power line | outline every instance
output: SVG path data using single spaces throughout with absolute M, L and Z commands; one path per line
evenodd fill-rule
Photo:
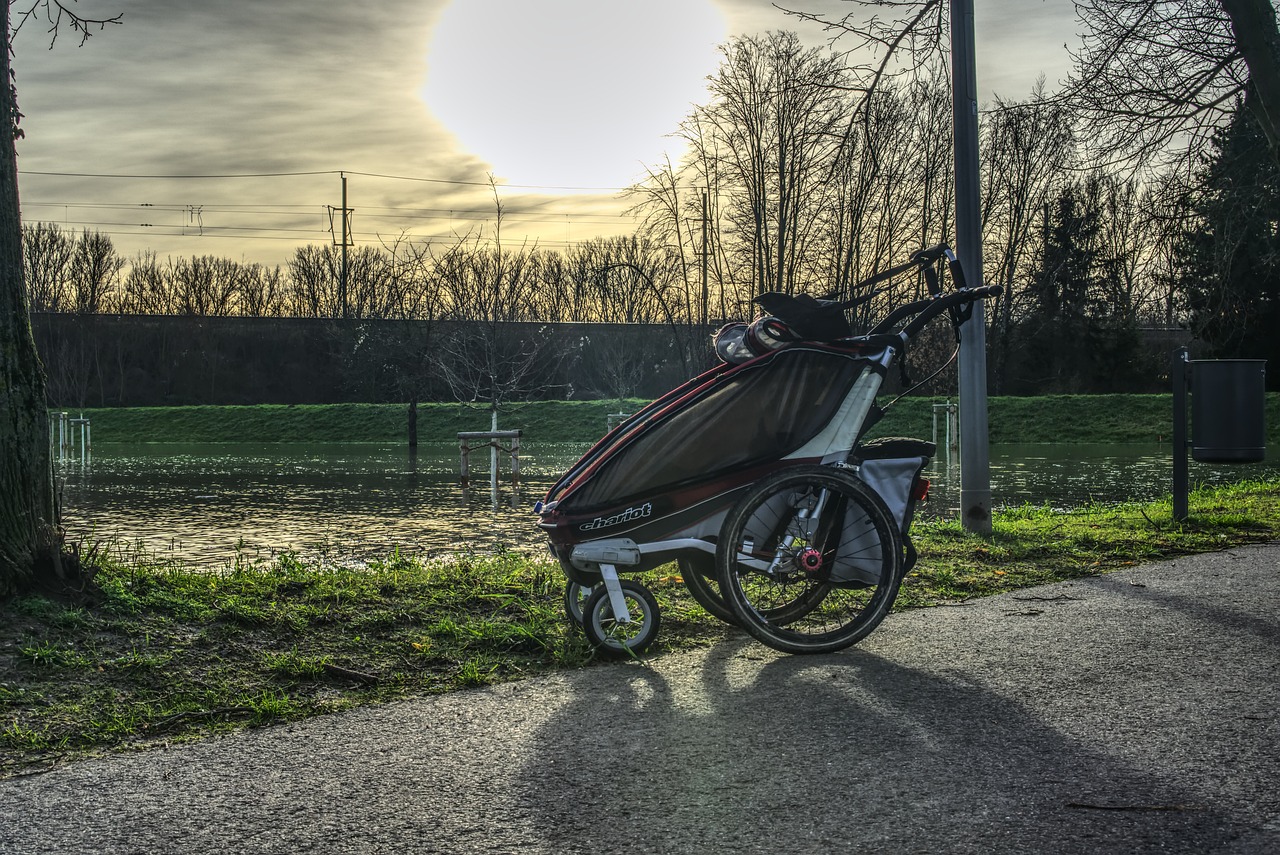
M 92 173 L 45 171 L 20 169 L 18 174 L 58 177 L 141 180 L 199 180 L 314 176 L 347 174 L 382 179 L 463 186 L 490 187 L 490 181 L 467 181 L 455 179 L 445 179 L 342 170 L 256 173 L 192 174 Z M 519 189 L 618 192 L 630 189 L 630 187 L 617 187 L 496 183 L 497 189 L 510 188 Z
M 383 220 L 450 219 L 481 221 L 497 219 L 495 210 L 481 208 L 467 209 L 423 208 L 396 206 L 361 206 L 362 218 Z M 597 214 L 579 214 L 518 209 L 503 211 L 503 218 L 524 223 L 554 225 L 570 222 L 575 225 L 620 225 L 627 221 L 638 223 L 640 218 L 633 215 L 620 214 L 615 217 L 602 217 Z M 23 200 L 22 208 L 55 208 L 85 210 L 124 211 L 139 210 L 185 213 L 194 206 L 189 203 L 132 203 L 48 202 Z M 204 214 L 227 213 L 231 214 L 293 216 L 310 211 L 323 212 L 326 206 L 315 204 L 300 204 L 294 205 L 275 203 L 269 206 L 209 204 L 196 205 Z
M 189 180 L 280 177 L 316 176 L 339 174 L 336 171 L 257 173 L 209 174 L 179 174 L 175 175 L 147 174 L 114 174 L 42 171 L 19 169 L 19 175 L 37 175 L 59 177 L 144 180 L 156 179 Z

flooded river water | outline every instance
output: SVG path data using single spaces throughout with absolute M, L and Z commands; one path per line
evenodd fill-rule
M 417 555 L 509 548 L 530 551 L 543 549 L 532 505 L 589 446 L 577 444 L 522 446 L 520 490 L 513 491 L 504 465 L 498 511 L 492 508 L 487 479 L 488 458 L 471 463 L 483 482 L 464 494 L 458 483 L 458 453 L 455 445 L 427 445 L 411 456 L 403 445 L 349 444 L 315 445 L 300 444 L 98 444 L 88 460 L 59 464 L 64 523 L 72 540 L 108 541 L 214 568 L 291 549 L 306 557 L 355 562 L 399 550 Z M 1093 501 L 1151 500 L 1171 492 L 1171 453 L 1167 445 L 998 445 L 991 448 L 992 500 L 997 507 L 1030 504 L 1070 507 Z M 932 498 L 921 511 L 927 517 L 954 515 L 959 503 L 959 470 L 943 457 L 931 464 Z M 1217 483 L 1251 477 L 1280 475 L 1280 467 L 1270 462 L 1238 467 L 1191 464 L 1191 483 Z

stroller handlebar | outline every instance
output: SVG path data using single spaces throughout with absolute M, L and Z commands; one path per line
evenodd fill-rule
M 913 337 L 940 314 L 949 311 L 957 331 L 967 315 L 965 307 L 978 300 L 998 296 L 1004 291 L 1001 286 L 968 288 L 961 266 L 954 252 L 945 243 L 915 251 L 905 263 L 887 269 L 854 286 L 854 292 L 912 270 L 921 270 L 931 296 L 897 307 L 863 335 L 853 336 L 843 311 L 869 299 L 879 290 L 841 301 L 830 299 L 834 294 L 818 299 L 803 294 L 795 296 L 779 293 L 763 294 L 755 299 L 771 317 L 758 318 L 751 327 L 776 319 L 791 331 L 793 338 L 779 338 L 779 342 L 802 340 L 819 341 L 854 341 L 877 348 L 899 345 Z M 946 261 L 955 289 L 948 292 L 942 291 L 936 267 L 941 260 Z M 743 356 L 756 355 L 773 348 L 757 343 Z
M 997 285 L 954 291 L 931 300 L 921 309 L 911 321 L 902 328 L 901 333 L 908 338 L 914 337 L 925 326 L 943 312 L 990 297 L 1000 296 L 1004 288 Z
M 943 312 L 982 299 L 998 296 L 1003 292 L 1002 286 L 986 286 L 978 288 L 959 290 L 904 305 L 893 311 L 869 331 L 868 338 L 895 333 L 898 323 L 908 318 L 913 319 L 899 331 L 908 338 L 913 337 L 925 326 Z

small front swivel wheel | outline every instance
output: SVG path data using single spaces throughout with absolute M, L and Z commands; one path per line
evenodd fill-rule
M 601 655 L 613 658 L 639 657 L 656 638 L 660 624 L 659 606 L 653 594 L 644 586 L 631 580 L 624 580 L 619 582 L 629 615 L 628 621 L 616 618 L 606 585 L 599 585 L 594 588 L 583 606 L 583 629 L 589 642 Z
M 569 580 L 566 585 L 564 596 L 565 611 L 570 620 L 579 628 L 583 628 L 585 603 L 594 589 Z

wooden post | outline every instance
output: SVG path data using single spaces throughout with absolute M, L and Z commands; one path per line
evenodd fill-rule
M 520 430 L 509 430 L 507 431 L 475 431 L 458 433 L 461 461 L 461 481 L 464 488 L 469 487 L 469 455 L 471 448 L 470 441 L 479 441 L 478 448 L 488 446 L 491 450 L 491 487 L 496 489 L 497 467 L 497 451 L 501 449 L 510 453 L 513 481 L 518 486 L 519 466 L 518 462 Z M 503 447 L 498 440 L 509 439 L 512 444 L 510 450 Z
M 1171 372 L 1173 403 L 1172 453 L 1173 457 L 1172 516 L 1175 522 L 1185 522 L 1189 519 L 1188 475 L 1187 399 L 1191 368 L 1188 348 L 1179 346 L 1172 354 Z

